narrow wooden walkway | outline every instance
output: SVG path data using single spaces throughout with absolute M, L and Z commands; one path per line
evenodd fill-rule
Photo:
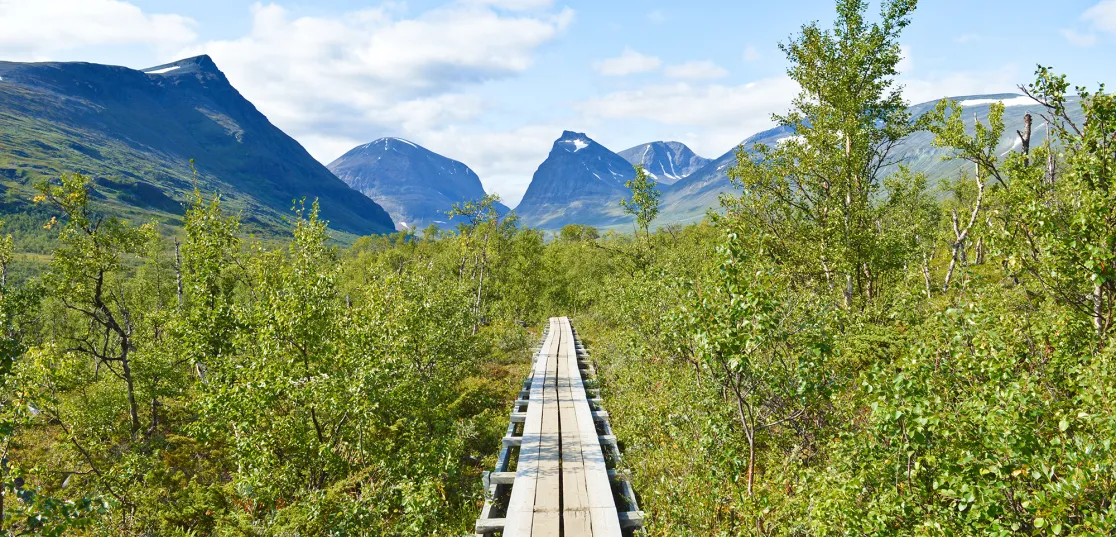
M 587 388 L 586 381 L 596 374 L 567 317 L 550 319 L 541 347 L 535 356 L 533 368 L 515 404 L 495 472 L 486 473 L 484 486 L 488 497 L 475 531 L 481 536 L 500 532 L 503 537 L 620 537 L 642 526 L 642 516 L 629 483 L 610 468 L 619 458 L 619 452 L 597 389 Z

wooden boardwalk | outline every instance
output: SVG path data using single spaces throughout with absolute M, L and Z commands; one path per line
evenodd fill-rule
M 600 407 L 599 390 L 587 388 L 585 383 L 595 372 L 568 319 L 551 317 L 530 375 L 515 404 L 495 472 L 486 474 L 484 483 L 488 498 L 476 527 L 476 535 L 490 535 L 499 531 L 505 537 L 620 537 L 643 525 L 642 517 L 629 483 L 608 467 L 620 458 L 606 413 Z M 515 459 L 515 472 L 508 471 Z

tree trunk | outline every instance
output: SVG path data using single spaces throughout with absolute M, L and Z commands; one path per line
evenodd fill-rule
M 748 439 L 749 449 L 749 454 L 747 474 L 747 494 L 752 497 L 753 494 L 753 489 L 755 473 L 755 448 L 754 435 L 749 435 Z
M 181 309 L 183 302 L 183 281 L 181 267 L 180 244 L 177 236 L 174 240 L 175 252 L 175 266 L 177 289 L 177 300 L 178 308 Z
M 479 330 L 481 307 L 482 303 L 484 278 L 487 259 L 487 248 L 489 237 L 488 231 L 486 231 L 478 264 L 479 268 L 478 283 L 476 300 L 474 310 L 474 319 L 473 334 L 475 335 Z
M 1020 138 L 1022 146 L 1021 149 L 1022 154 L 1025 155 L 1025 166 L 1030 166 L 1030 161 L 1029 156 L 1032 125 L 1032 116 L 1028 112 L 1024 117 L 1024 127 L 1023 131 L 1016 131 Z
M 133 435 L 140 430 L 140 424 L 135 393 L 134 383 L 131 372 L 130 363 L 128 356 L 128 347 L 129 343 L 126 338 L 122 344 L 121 365 L 122 363 L 123 376 L 126 384 L 129 407 L 129 411 L 131 422 L 131 431 Z
M 924 278 L 925 292 L 928 299 L 932 297 L 932 285 L 929 264 L 933 257 L 934 256 L 928 256 L 923 250 L 923 261 L 922 270 Z
M 1097 337 L 1099 341 L 1103 341 L 1105 330 L 1104 300 L 1102 286 L 1095 283 L 1092 295 L 1093 307 L 1094 311 L 1093 318 L 1094 325 Z
M 1055 181 L 1056 164 L 1051 143 L 1050 144 L 1051 135 L 1049 126 L 1049 122 L 1046 122 L 1046 132 L 1047 164 L 1047 181 L 1052 187 Z
M 157 398 L 153 396 L 151 400 L 151 423 L 147 431 L 147 435 L 149 436 L 155 432 L 157 428 L 158 424 L 158 414 L 157 409 L 159 405 Z
M 953 229 L 956 239 L 952 246 L 952 256 L 945 280 L 943 286 L 943 292 L 948 290 L 950 283 L 958 261 L 965 262 L 966 258 L 964 249 L 966 241 L 982 206 L 984 183 L 979 174 L 979 167 L 978 165 L 976 179 L 978 191 L 977 195 L 970 218 L 966 226 L 962 229 L 958 218 L 957 211 L 953 209 L 951 217 Z
M 863 270 L 865 278 L 865 293 L 868 300 L 872 299 L 874 295 L 874 280 L 873 275 L 869 266 L 866 262 L 863 265 Z

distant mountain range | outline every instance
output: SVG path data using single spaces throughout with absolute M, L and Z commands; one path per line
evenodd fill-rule
M 659 223 L 686 223 L 702 220 L 708 209 L 718 207 L 719 195 L 727 192 L 736 193 L 727 173 L 736 162 L 736 147 L 685 178 L 663 189 L 663 206 Z M 1037 118 L 1042 108 L 1024 95 L 1010 93 L 951 97 L 964 107 L 963 120 L 971 131 L 975 120 L 986 124 L 991 104 L 997 102 L 1005 103 L 1005 130 L 997 150 L 1002 154 L 1020 147 L 1016 131 L 1023 128 L 1023 116 L 1030 111 L 1035 118 L 1032 136 L 1032 147 L 1041 144 L 1046 138 L 1045 126 Z M 969 164 L 958 160 L 944 160 L 948 152 L 932 145 L 934 135 L 928 132 L 918 132 L 904 139 L 894 150 L 895 159 L 917 173 L 925 173 L 930 179 L 930 184 L 934 185 L 937 179 L 954 178 Z M 777 127 L 748 137 L 739 146 L 749 153 L 756 144 L 773 145 L 795 133 L 785 127 Z M 917 118 L 934 109 L 939 101 L 935 100 L 909 107 L 910 112 Z M 1080 122 L 1083 118 L 1081 107 L 1073 105 L 1077 98 L 1071 98 L 1067 108 L 1071 117 Z
M 395 228 L 387 212 L 368 198 L 352 190 L 307 153 L 301 145 L 276 127 L 235 89 L 208 56 L 199 56 L 141 71 L 121 67 L 84 63 L 0 63 L 0 213 L 27 212 L 35 182 L 67 172 L 80 172 L 94 177 L 101 196 L 94 202 L 104 210 L 139 219 L 158 218 L 172 225 L 179 221 L 194 180 L 190 160 L 196 165 L 198 186 L 206 192 L 220 191 L 232 211 L 241 211 L 246 227 L 265 233 L 286 233 L 290 226 L 283 223 L 296 198 L 320 199 L 322 217 L 330 221 L 331 228 L 355 235 L 389 232 Z
M 412 142 L 398 138 L 382 138 L 373 142 L 356 147 L 328 165 L 328 169 L 352 188 L 364 194 L 386 209 L 398 228 L 422 229 L 431 224 L 449 228 L 453 222 L 446 215 L 454 203 L 482 199 L 486 194 L 478 176 L 467 165 L 435 153 Z M 499 203 L 496 210 L 504 215 L 510 209 Z
M 711 160 L 697 155 L 687 146 L 679 142 L 665 142 L 659 141 L 639 145 L 617 153 L 634 166 L 640 166 L 660 184 L 669 185 L 685 178 L 708 164 Z
M 350 236 L 390 232 L 398 227 L 453 226 L 445 214 L 453 204 L 486 195 L 479 177 L 468 166 L 398 138 L 384 138 L 355 148 L 325 167 L 274 125 L 236 90 L 207 55 L 142 70 L 85 63 L 0 63 L 0 214 L 29 230 L 41 230 L 30 205 L 35 183 L 69 171 L 92 175 L 99 188 L 94 203 L 101 209 L 134 219 L 158 219 L 171 226 L 180 224 L 184 202 L 195 184 L 194 161 L 197 185 L 205 192 L 220 191 L 231 211 L 239 211 L 247 229 L 267 234 L 286 234 L 292 200 L 317 198 L 331 227 Z M 699 156 L 680 142 L 649 142 L 615 153 L 582 133 L 565 131 L 554 143 L 515 210 L 522 224 L 552 231 L 572 222 L 608 229 L 630 229 L 631 221 L 618 204 L 631 193 L 624 183 L 635 176 L 634 165 L 642 165 L 659 183 L 663 202 L 657 224 L 698 222 L 725 192 L 735 192 L 727 174 L 736 161 L 738 147 L 711 161 Z M 1021 127 L 1024 113 L 1042 110 L 1018 93 L 957 97 L 965 108 L 964 122 L 986 121 L 991 103 L 1001 101 L 1007 106 L 1005 132 L 998 151 L 1005 153 L 1019 147 L 1015 131 Z M 923 132 L 908 137 L 896 148 L 895 157 L 916 172 L 926 173 L 932 180 L 956 176 L 965 163 L 943 161 L 946 151 L 931 146 L 932 134 Z M 747 153 L 759 143 L 771 145 L 795 134 L 780 126 L 746 138 L 739 147 Z M 1046 137 L 1045 126 L 1036 119 L 1032 144 L 1041 144 Z M 915 116 L 931 111 L 937 100 L 910 107 Z M 1079 105 L 1067 108 L 1076 121 L 1082 119 Z
M 634 168 L 628 161 L 581 133 L 566 131 L 554 143 L 548 156 L 535 173 L 525 195 L 515 210 L 524 225 L 546 229 L 556 229 L 571 223 L 607 226 L 623 224 L 628 219 L 619 208 L 619 201 L 631 194 L 625 183 L 636 176 Z
M 795 134 L 787 127 L 777 127 L 750 136 L 733 149 L 711 161 L 694 155 L 683 145 L 676 142 L 654 142 L 627 149 L 618 154 L 632 164 L 642 164 L 656 175 L 662 195 L 661 212 L 656 224 L 699 222 L 711 209 L 719 208 L 719 197 L 725 193 L 738 193 L 729 180 L 729 170 L 736 164 L 738 148 L 749 154 L 758 143 L 771 146 Z M 1045 125 L 1037 120 L 1041 107 L 1023 95 L 1008 93 L 954 97 L 965 109 L 964 120 L 971 130 L 975 121 L 986 123 L 991 103 L 1002 101 L 1005 105 L 1005 132 L 997 150 L 1002 154 L 1019 148 L 1015 131 L 1022 128 L 1024 114 L 1031 112 L 1036 118 L 1033 128 L 1032 145 L 1042 144 L 1046 137 Z M 912 171 L 927 174 L 933 186 L 937 179 L 956 177 L 967 164 L 961 160 L 946 161 L 947 151 L 932 145 L 933 134 L 920 131 L 903 140 L 894 151 L 897 161 L 909 167 Z M 579 210 L 575 222 L 604 228 L 627 229 L 632 220 L 601 199 L 597 205 L 602 207 L 598 212 Z M 933 109 L 939 101 L 931 101 L 912 106 L 909 110 L 917 117 Z M 567 220 L 552 220 L 531 219 L 533 224 L 550 229 Z M 1071 97 L 1068 112 L 1077 121 L 1083 120 L 1080 107 L 1072 105 L 1077 99 Z M 556 196 L 547 200 L 552 212 L 558 212 L 563 198 Z M 697 169 L 677 166 L 679 162 L 705 162 Z M 629 194 L 621 189 L 610 194 L 617 200 Z M 546 174 L 545 180 L 552 183 L 559 180 Z M 606 158 L 598 151 L 596 157 L 602 160 Z

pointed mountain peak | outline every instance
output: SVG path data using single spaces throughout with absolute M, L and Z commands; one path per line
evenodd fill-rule
M 672 184 L 690 175 L 709 163 L 709 159 L 698 156 L 691 149 L 681 142 L 671 141 L 657 141 L 639 145 L 620 152 L 618 154 L 633 165 L 641 166 L 658 182 L 665 184 Z
M 525 225 L 557 230 L 566 223 L 601 224 L 623 222 L 625 218 L 619 208 L 618 202 L 631 193 L 624 184 L 635 176 L 635 170 L 626 160 L 583 133 L 564 131 L 534 175 L 530 184 L 516 211 Z
M 384 137 L 376 142 L 381 143 L 386 147 L 392 147 L 396 148 L 403 147 L 407 147 L 415 149 L 426 149 L 414 143 L 405 139 L 394 137 Z
M 386 151 L 393 150 L 400 152 L 413 152 L 417 151 L 425 153 L 435 154 L 424 147 L 405 139 L 394 137 L 383 137 L 362 145 L 354 147 L 343 156 L 351 156 L 361 154 L 381 153 Z
M 209 55 L 203 55 L 182 59 L 172 62 L 140 70 L 142 72 L 149 75 L 158 75 L 173 76 L 187 74 L 206 74 L 223 76 L 223 74 Z
M 569 152 L 575 153 L 592 145 L 596 144 L 596 142 L 583 133 L 579 133 L 566 130 L 558 140 L 554 143 L 554 149 L 563 149 Z

